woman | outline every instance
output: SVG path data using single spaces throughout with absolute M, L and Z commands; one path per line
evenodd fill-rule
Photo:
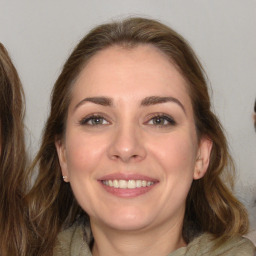
M 26 255 L 27 235 L 27 231 L 24 213 L 24 200 L 23 198 L 26 191 L 26 184 L 25 171 L 26 159 L 24 137 L 24 127 L 23 123 L 24 111 L 24 96 L 22 86 L 16 70 L 4 46 L 0 42 L 0 128 L 0 211 L 0 256 L 21 255 Z
M 201 66 L 192 50 L 181 36 L 166 26 L 153 20 L 138 18 L 131 18 L 118 23 L 105 24 L 96 28 L 83 38 L 67 61 L 54 87 L 51 102 L 51 112 L 45 127 L 42 144 L 33 166 L 39 165 L 39 175 L 29 196 L 31 204 L 30 215 L 39 241 L 35 255 L 198 255 L 252 255 L 255 247 L 248 241 L 239 237 L 248 230 L 247 214 L 244 208 L 235 198 L 220 178 L 224 173 L 229 174 L 228 167 L 232 166 L 225 138 L 218 120 L 210 109 L 210 103 L 206 83 Z

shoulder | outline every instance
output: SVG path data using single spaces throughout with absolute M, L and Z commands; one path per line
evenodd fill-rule
M 56 244 L 53 252 L 53 256 L 71 256 L 69 255 L 76 256 L 91 256 L 90 247 L 89 249 L 88 243 L 90 239 L 90 231 L 86 229 L 83 225 L 77 224 L 75 224 L 70 227 L 69 228 L 64 230 L 58 234 Z
M 218 239 L 214 239 L 212 235 L 208 234 L 204 234 L 196 238 L 188 245 L 187 250 L 187 254 L 184 255 L 197 255 L 226 256 L 254 256 L 255 252 L 255 247 L 252 242 L 248 239 L 243 237 L 237 236 L 228 239 L 223 242 Z

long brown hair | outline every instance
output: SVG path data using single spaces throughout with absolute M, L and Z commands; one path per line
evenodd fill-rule
M 21 83 L 17 72 L 4 46 L 0 42 L 0 143 L 0 217 L 0 256 L 20 255 L 25 256 L 27 241 L 27 227 L 25 219 L 24 196 L 26 192 L 26 185 L 25 172 L 26 158 L 24 138 L 24 127 L 23 123 L 24 113 L 24 95 Z
M 173 30 L 157 21 L 140 18 L 130 18 L 124 21 L 101 25 L 94 29 L 82 39 L 66 62 L 61 73 L 54 86 L 51 99 L 51 111 L 45 127 L 40 150 L 34 161 L 32 169 L 38 166 L 39 173 L 34 186 L 29 196 L 31 204 L 30 216 L 38 237 L 38 247 L 42 251 L 37 255 L 51 255 L 58 231 L 73 224 L 79 216 L 87 216 L 76 202 L 69 185 L 62 180 L 61 172 L 54 141 L 64 135 L 66 118 L 71 96 L 72 86 L 79 74 L 91 57 L 101 50 L 114 45 L 120 45 L 124 47 L 134 47 L 140 44 L 149 44 L 153 45 L 165 53 L 187 80 L 188 89 L 193 106 L 198 137 L 207 136 L 213 143 L 209 168 L 204 178 L 198 181 L 194 181 L 188 196 L 187 201 L 183 234 L 185 239 L 189 242 L 190 236 L 189 231 L 191 227 L 198 232 L 209 232 L 218 237 L 229 237 L 236 234 L 243 234 L 247 231 L 248 225 L 247 213 L 242 205 L 236 200 L 227 186 L 221 179 L 223 172 L 229 173 L 232 162 L 228 152 L 228 146 L 221 126 L 217 118 L 212 112 L 204 73 L 200 63 L 193 51 L 185 40 Z

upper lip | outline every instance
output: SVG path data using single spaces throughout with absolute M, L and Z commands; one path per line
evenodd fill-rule
M 111 174 L 105 175 L 99 178 L 98 180 L 102 181 L 105 180 L 138 180 L 142 180 L 155 182 L 159 181 L 157 179 L 144 175 L 133 173 L 135 174 L 129 173 L 113 173 Z

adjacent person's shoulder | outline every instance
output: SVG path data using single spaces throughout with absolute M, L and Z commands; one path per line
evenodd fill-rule
M 60 232 L 57 238 L 56 244 L 54 249 L 53 256 L 91 256 L 90 247 L 89 249 L 88 242 L 89 236 L 89 231 L 86 230 L 83 225 L 75 224 L 70 227 Z

